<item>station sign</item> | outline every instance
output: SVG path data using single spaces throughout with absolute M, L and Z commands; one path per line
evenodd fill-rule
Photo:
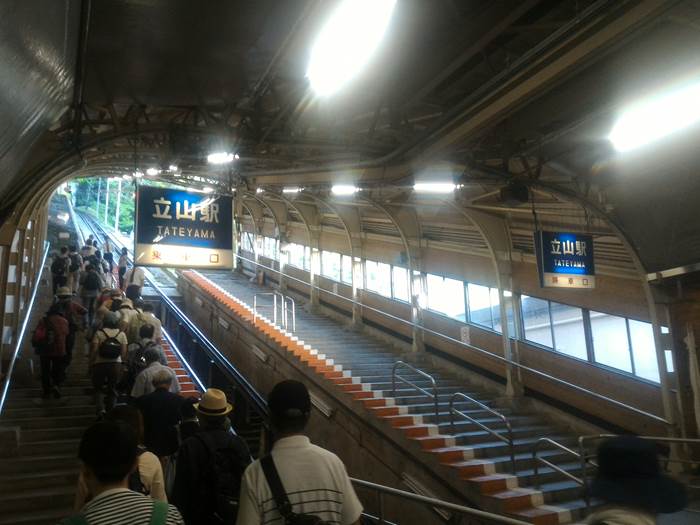
M 134 241 L 135 247 L 135 262 L 147 266 L 181 267 L 188 268 L 233 268 L 233 229 L 232 197 L 190 192 L 183 190 L 140 185 L 136 193 L 136 220 Z
M 595 274 L 593 244 L 593 236 L 566 232 L 554 232 L 536 231 L 535 236 L 535 249 L 541 286 L 557 288 L 578 288 L 589 289 L 595 287 Z

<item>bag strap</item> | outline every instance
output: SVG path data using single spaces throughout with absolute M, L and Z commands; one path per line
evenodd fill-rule
M 292 517 L 292 506 L 285 491 L 271 455 L 265 455 L 260 461 L 266 479 L 271 491 L 278 510 L 284 519 L 287 521 Z
M 158 500 L 154 500 L 153 508 L 149 525 L 166 525 L 168 516 L 169 506 L 167 502 Z

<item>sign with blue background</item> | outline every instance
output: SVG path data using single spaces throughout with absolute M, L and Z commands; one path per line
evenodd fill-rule
M 232 197 L 190 192 L 179 189 L 163 188 L 152 186 L 139 186 L 137 190 L 135 239 L 136 261 L 140 264 L 151 266 L 218 268 L 231 268 L 233 263 Z
M 595 274 L 593 244 L 593 236 L 566 232 L 553 232 L 537 231 L 535 235 L 535 248 L 541 287 L 578 288 L 595 288 Z

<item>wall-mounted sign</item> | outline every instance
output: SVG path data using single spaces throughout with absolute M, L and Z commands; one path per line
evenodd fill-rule
M 231 197 L 189 192 L 183 190 L 163 188 L 152 186 L 139 186 L 137 192 L 135 239 L 135 258 L 138 263 L 149 266 L 183 267 L 192 268 L 231 268 L 233 263 L 232 217 L 232 201 Z
M 593 245 L 593 240 L 591 236 L 564 232 L 553 232 L 537 231 L 535 235 L 535 248 L 541 287 L 576 288 L 595 288 L 595 275 Z

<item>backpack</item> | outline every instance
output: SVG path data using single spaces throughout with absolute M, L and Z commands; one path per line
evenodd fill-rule
M 162 501 L 154 500 L 149 525 L 166 525 L 168 517 L 169 507 L 168 502 Z M 89 525 L 89 523 L 83 514 L 77 514 L 60 521 L 60 525 Z M 130 509 L 124 509 L 126 514 Z
M 98 348 L 98 355 L 105 359 L 116 359 L 121 356 L 121 351 L 122 345 L 116 337 L 110 337 L 103 329 L 102 332 L 107 338 L 102 342 L 100 344 Z
M 65 275 L 67 268 L 66 259 L 59 257 L 52 263 L 51 268 L 51 273 L 57 276 L 61 276 Z
M 131 318 L 128 329 L 128 334 L 127 334 L 129 341 L 136 342 L 140 340 L 140 331 L 141 327 L 149 323 L 143 312 L 136 310 L 136 315 Z
M 129 475 L 128 482 L 128 486 L 129 490 L 143 494 L 149 496 L 151 491 L 145 487 L 141 478 L 138 466 L 137 464 L 137 468 Z M 137 458 L 141 456 L 141 455 L 147 450 L 139 445 L 137 454 Z
M 69 271 L 72 272 L 70 273 L 75 272 L 79 270 L 81 265 L 81 258 L 79 254 L 75 253 L 69 255 L 70 261 Z
M 292 511 L 292 506 L 285 491 L 271 455 L 267 455 L 261 459 L 261 464 L 265 477 L 273 495 L 274 500 L 278 510 L 284 520 L 285 525 L 328 525 L 328 523 L 319 517 L 312 514 L 297 514 Z
M 209 461 L 207 466 L 203 471 L 205 476 L 200 484 L 202 501 L 206 502 L 207 508 L 213 510 L 213 514 L 211 524 L 235 524 L 237 515 L 241 481 L 244 470 L 250 462 L 250 458 L 242 458 L 233 444 L 233 437 L 229 435 L 226 444 L 222 447 L 217 447 L 212 438 L 207 432 L 200 432 L 193 437 L 203 443 L 209 455 Z
M 32 336 L 32 345 L 35 349 L 35 354 L 40 355 L 46 353 L 46 351 L 52 347 L 55 341 L 55 333 L 53 325 L 49 321 L 47 315 L 46 317 L 41 318 Z
M 84 285 L 84 289 L 91 291 L 98 291 L 101 287 L 101 282 L 100 278 L 98 274 L 94 272 L 88 272 L 85 278 Z

